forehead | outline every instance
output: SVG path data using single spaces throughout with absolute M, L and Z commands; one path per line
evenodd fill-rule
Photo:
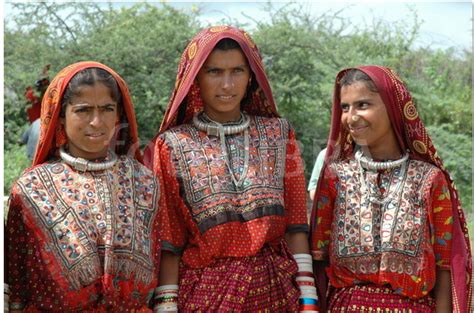
M 110 88 L 101 83 L 97 83 L 93 85 L 83 85 L 79 86 L 77 94 L 73 96 L 71 100 L 72 104 L 82 103 L 93 104 L 100 104 L 117 103 L 113 100 L 112 93 Z
M 346 98 L 371 97 L 376 97 L 380 95 L 378 93 L 371 90 L 364 81 L 356 81 L 349 85 L 345 85 L 341 87 L 340 91 L 340 95 L 341 99 L 342 100 Z
M 210 53 L 203 66 L 227 67 L 232 67 L 239 66 L 247 64 L 247 59 L 243 52 L 239 49 L 222 50 L 216 49 Z

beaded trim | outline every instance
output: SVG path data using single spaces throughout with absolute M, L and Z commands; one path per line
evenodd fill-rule
M 77 170 L 82 172 L 91 171 L 99 171 L 107 169 L 113 167 L 117 160 L 117 155 L 110 149 L 109 152 L 111 159 L 105 162 L 99 163 L 89 162 L 91 161 L 81 158 L 72 156 L 65 152 L 64 147 L 65 146 L 61 146 L 59 150 L 60 156 L 63 161 Z

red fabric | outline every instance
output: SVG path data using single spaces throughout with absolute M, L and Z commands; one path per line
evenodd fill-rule
M 211 228 L 203 232 L 199 228 L 192 214 L 196 211 L 190 205 L 190 200 L 183 196 L 183 176 L 177 170 L 173 160 L 178 157 L 162 139 L 158 138 L 156 149 L 159 156 L 153 166 L 155 173 L 162 173 L 167 196 L 167 205 L 161 208 L 161 226 L 163 235 L 162 240 L 177 248 L 184 248 L 183 262 L 192 267 L 201 268 L 209 265 L 216 259 L 223 257 L 239 257 L 255 255 L 266 243 L 282 238 L 288 226 L 295 225 L 306 225 L 307 221 L 305 197 L 305 185 L 302 162 L 294 136 L 292 131 L 286 150 L 286 164 L 284 182 L 284 194 L 279 190 L 268 188 L 264 186 L 254 186 L 259 188 L 234 195 L 230 204 L 237 207 L 250 205 L 252 201 L 262 202 L 269 198 L 279 197 L 283 196 L 285 205 L 285 216 L 277 215 L 264 216 L 246 221 L 227 222 Z M 211 198 L 223 205 L 228 204 L 226 194 L 217 193 Z M 262 173 L 259 168 L 255 168 L 251 165 L 248 172 Z M 198 176 L 198 172 L 193 172 L 191 176 Z M 224 176 L 224 168 L 220 168 L 223 172 L 219 176 Z M 218 183 L 213 187 L 218 189 Z M 200 136 L 206 136 L 203 132 Z
M 91 61 L 86 61 L 70 65 L 60 71 L 49 85 L 43 98 L 41 108 L 41 124 L 39 138 L 35 155 L 32 165 L 37 165 L 45 162 L 50 158 L 58 155 L 58 148 L 60 144 L 64 144 L 66 140 L 64 131 L 59 119 L 62 97 L 67 87 L 70 80 L 79 72 L 84 69 L 96 67 L 103 69 L 112 74 L 116 81 L 122 94 L 122 103 L 126 117 L 128 122 L 129 138 L 126 143 L 128 152 L 138 160 L 142 160 L 139 148 L 137 124 L 130 94 L 127 86 L 124 80 L 110 68 L 100 63 Z
M 459 196 L 453 181 L 444 166 L 419 116 L 410 94 L 403 82 L 392 69 L 379 66 L 359 66 L 358 69 L 366 73 L 374 82 L 385 105 L 400 147 L 404 150 L 409 150 L 410 158 L 424 161 L 434 165 L 442 171 L 448 184 L 449 191 L 452 208 L 453 226 L 452 246 L 457 248 L 452 250 L 450 260 L 453 283 L 453 308 L 456 313 L 466 313 L 472 311 L 472 260 L 466 221 L 459 200 Z M 343 70 L 337 75 L 333 100 L 331 128 L 327 146 L 328 148 L 323 169 L 331 162 L 350 158 L 353 152 L 353 143 L 347 131 L 341 125 L 340 90 L 340 80 L 350 68 Z M 318 204 L 316 200 L 313 204 L 313 215 L 311 221 L 312 231 L 316 229 L 318 210 Z M 318 184 L 318 190 L 323 180 L 321 179 Z M 311 242 L 314 248 L 316 243 Z
M 241 258 L 237 261 L 233 258 L 221 258 L 209 267 L 196 269 L 180 266 L 179 300 L 178 307 L 180 312 L 194 312 L 198 311 L 209 312 L 253 312 L 258 311 L 281 312 L 298 312 L 298 299 L 300 292 L 296 284 L 295 277 L 297 267 L 285 243 L 281 243 L 274 246 L 265 245 L 256 255 Z
M 160 128 L 161 133 L 173 126 L 177 125 L 177 117 L 179 106 L 186 105 L 187 99 L 191 94 L 194 81 L 201 67 L 217 43 L 224 38 L 230 38 L 238 42 L 248 61 L 251 69 L 256 78 L 259 87 L 252 96 L 254 100 L 251 105 L 247 110 L 248 114 L 272 117 L 278 117 L 278 115 L 270 86 L 263 65 L 259 50 L 248 34 L 243 30 L 230 26 L 215 26 L 204 29 L 195 36 L 188 45 L 181 56 L 174 90 L 172 94 Z M 186 115 L 182 123 L 191 119 L 193 114 L 202 110 L 202 102 L 187 105 L 186 110 Z
M 327 271 L 331 285 L 337 288 L 348 287 L 354 285 L 354 281 L 369 282 L 380 286 L 388 284 L 401 295 L 411 298 L 423 298 L 431 289 L 435 281 L 435 260 L 437 267 L 444 269 L 450 269 L 450 256 L 452 248 L 452 211 L 451 202 L 447 194 L 447 184 L 441 171 L 431 171 L 428 167 L 427 171 L 416 170 L 414 165 L 409 171 L 417 172 L 422 178 L 424 189 L 428 189 L 425 196 L 423 189 L 418 196 L 414 189 L 412 198 L 421 198 L 423 202 L 430 205 L 422 210 L 428 210 L 427 221 L 422 232 L 424 236 L 419 249 L 420 253 L 413 256 L 387 252 L 383 253 L 393 260 L 400 259 L 406 264 L 412 263 L 420 265 L 420 272 L 414 270 L 410 275 L 404 271 L 396 272 L 381 268 L 374 273 L 362 274 L 349 271 L 346 264 L 338 260 L 336 255 L 332 251 L 331 243 L 337 240 L 339 232 L 333 227 L 333 214 L 344 214 L 340 209 L 336 212 L 335 200 L 338 194 L 336 185 L 342 186 L 332 167 L 327 167 L 324 174 L 324 180 L 317 194 L 318 210 L 316 229 L 313 233 L 311 239 L 313 243 L 312 256 L 317 260 L 327 260 L 329 256 L 331 261 Z M 372 258 L 376 259 L 375 264 L 380 264 L 380 255 L 373 256 L 369 254 L 361 254 L 355 261 L 367 266 Z M 400 214 L 398 218 L 406 218 Z M 435 230 L 430 238 L 431 230 Z
M 31 103 L 31 106 L 26 110 L 27 112 L 29 122 L 31 123 L 37 119 L 40 118 L 41 108 L 41 103 L 39 98 L 34 94 L 34 89 L 30 86 L 29 85 L 26 89 L 25 94 L 26 99 Z
M 160 252 L 158 210 L 164 202 L 165 197 L 160 197 L 161 176 L 157 177 L 141 163 L 138 147 L 137 126 L 132 102 L 125 82 L 114 72 L 106 66 L 96 62 L 80 62 L 67 67 L 56 76 L 50 85 L 43 100 L 40 139 L 33 167 L 27 169 L 17 181 L 12 189 L 5 235 L 6 252 L 5 277 L 10 286 L 10 309 L 19 309 L 26 305 L 26 312 L 44 311 L 59 312 L 85 311 L 90 312 L 120 311 L 148 312 L 148 297 L 158 283 Z M 128 123 L 129 140 L 126 145 L 132 156 L 120 155 L 113 167 L 104 171 L 80 172 L 55 158 L 59 141 L 66 141 L 63 127 L 59 121 L 61 98 L 69 81 L 77 72 L 90 67 L 102 68 L 111 73 L 118 83 L 122 96 L 123 111 Z
M 379 287 L 375 285 L 354 285 L 356 286 L 346 287 L 339 289 L 333 289 L 331 294 L 329 308 L 332 313 L 338 313 L 355 312 L 359 313 L 380 312 L 406 312 L 431 313 L 435 311 L 435 301 L 428 295 L 419 299 L 413 300 L 391 292 L 389 287 Z

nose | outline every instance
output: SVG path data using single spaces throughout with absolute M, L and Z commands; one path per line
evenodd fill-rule
M 349 123 L 356 122 L 359 118 L 359 116 L 357 114 L 357 110 L 352 106 L 350 106 L 347 112 L 347 122 Z
M 222 79 L 223 79 L 222 83 L 222 87 L 225 89 L 228 89 L 233 87 L 234 86 L 234 82 L 233 78 L 231 74 L 225 74 Z
M 101 110 L 96 109 L 94 111 L 93 109 L 92 115 L 90 121 L 90 125 L 96 127 L 101 125 L 102 123 L 102 115 L 100 111 Z

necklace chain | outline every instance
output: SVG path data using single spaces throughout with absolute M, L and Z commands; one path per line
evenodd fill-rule
M 384 205 L 393 199 L 394 197 L 399 191 L 403 182 L 407 167 L 408 153 L 398 160 L 391 161 L 387 162 L 377 162 L 370 160 L 363 154 L 361 150 L 358 150 L 355 155 L 355 158 L 357 162 L 359 171 L 362 190 L 362 192 L 368 192 L 368 197 L 369 201 L 377 204 Z M 368 189 L 366 181 L 364 169 L 373 170 L 389 169 L 394 168 L 399 166 L 401 165 L 397 179 L 397 182 L 394 189 L 390 193 L 390 185 L 387 191 L 387 195 L 381 199 L 379 198 L 382 196 L 380 191 L 377 187 L 376 183 L 373 182 L 368 184 L 373 188 Z
M 113 167 L 117 160 L 117 155 L 110 149 L 109 152 L 111 159 L 107 161 L 99 163 L 90 162 L 90 161 L 83 158 L 78 157 L 74 157 L 69 154 L 65 151 L 62 145 L 59 150 L 60 156 L 63 161 L 77 170 L 82 172 L 91 171 L 99 171 L 107 169 Z
M 199 114 L 193 117 L 193 125 L 198 129 L 207 133 L 208 136 L 219 136 L 221 147 L 225 162 L 230 173 L 231 178 L 236 188 L 241 188 L 247 175 L 249 165 L 250 145 L 249 131 L 250 119 L 246 114 L 241 113 L 241 117 L 238 125 L 224 125 L 211 119 L 205 114 L 205 113 L 201 113 L 210 121 L 208 122 L 203 121 L 199 118 Z M 225 135 L 241 133 L 243 131 L 244 133 L 244 163 L 243 170 L 238 181 L 230 164 L 230 161 L 225 142 Z

